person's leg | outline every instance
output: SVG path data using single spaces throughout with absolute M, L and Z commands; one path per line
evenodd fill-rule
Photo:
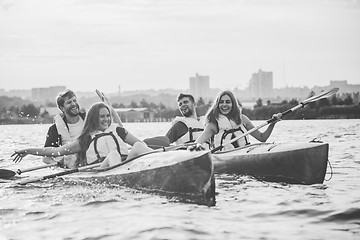
M 72 155 L 68 155 L 64 156 L 63 161 L 64 161 L 64 165 L 65 167 L 70 169 L 74 169 L 78 168 L 78 163 L 76 154 L 70 154 Z
M 170 141 L 168 137 L 164 136 L 157 136 L 155 137 L 147 138 L 143 140 L 150 148 L 155 149 L 166 147 L 170 146 Z
M 132 147 L 129 154 L 127 158 L 128 159 L 134 158 L 139 155 L 142 154 L 153 151 L 154 150 L 150 148 L 145 144 L 141 142 L 136 142 Z
M 102 163 L 101 162 L 100 168 L 104 168 L 116 165 L 117 164 L 121 163 L 121 157 L 117 150 L 112 150 L 106 157 Z

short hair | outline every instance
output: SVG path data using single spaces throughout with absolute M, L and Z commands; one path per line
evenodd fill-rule
M 56 99 L 57 104 L 58 108 L 63 107 L 65 102 L 66 98 L 70 98 L 75 96 L 76 97 L 75 93 L 71 90 L 69 89 L 68 89 L 64 90 L 65 91 L 59 93 Z
M 182 98 L 187 97 L 194 103 L 195 103 L 195 99 L 194 98 L 191 94 L 181 93 L 180 93 L 177 98 L 177 101 L 180 101 Z

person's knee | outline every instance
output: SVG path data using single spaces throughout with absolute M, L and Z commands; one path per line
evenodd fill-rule
M 153 151 L 152 149 L 148 147 L 145 143 L 141 142 L 136 142 L 132 147 L 128 157 L 128 159 L 133 158 L 145 153 Z
M 152 149 L 148 147 L 145 143 L 141 142 L 137 142 L 133 145 L 132 150 L 133 150 L 140 154 L 143 153 L 150 151 L 152 151 Z
M 112 150 L 106 157 L 101 165 L 101 167 L 110 167 L 118 164 L 121 163 L 121 156 L 118 152 L 117 150 Z

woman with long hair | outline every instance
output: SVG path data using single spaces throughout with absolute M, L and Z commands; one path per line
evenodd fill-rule
M 28 154 L 43 156 L 51 156 L 53 157 L 67 155 L 77 153 L 78 155 L 79 165 L 84 165 L 96 163 L 101 163 L 101 167 L 107 167 L 115 165 L 122 162 L 123 160 L 135 157 L 143 153 L 153 151 L 147 145 L 129 132 L 126 129 L 111 121 L 111 112 L 108 106 L 103 101 L 90 106 L 81 135 L 74 141 L 60 147 L 30 148 L 15 151 L 14 155 L 14 162 L 19 162 Z M 128 148 L 126 144 L 132 145 L 131 151 L 128 151 Z
M 254 128 L 255 127 L 249 118 L 241 112 L 241 108 L 234 94 L 230 91 L 226 90 L 219 93 L 212 106 L 208 111 L 206 115 L 206 126 L 202 134 L 197 139 L 195 143 L 202 144 L 213 137 L 214 147 L 217 147 Z M 268 128 L 263 132 L 256 130 L 251 133 L 254 138 L 261 142 L 264 142 L 268 139 L 272 132 L 276 122 L 269 124 Z M 224 146 L 223 150 L 231 149 L 250 144 L 248 136 L 246 136 L 230 144 Z M 280 115 L 278 114 L 273 115 L 280 120 Z

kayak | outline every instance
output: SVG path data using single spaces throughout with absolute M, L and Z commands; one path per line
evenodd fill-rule
M 126 163 L 122 163 L 108 168 L 100 169 L 93 169 L 72 174 L 67 176 L 69 178 L 86 179 L 100 183 L 114 184 L 128 187 L 148 192 L 157 193 L 171 197 L 175 197 L 182 200 L 194 202 L 201 204 L 211 205 L 215 205 L 215 189 L 214 170 L 210 153 L 206 152 L 193 152 L 185 150 L 177 150 L 179 151 L 159 152 L 151 152 Z
M 311 185 L 309 184 L 319 184 L 323 183 L 325 177 L 327 166 L 329 145 L 326 143 L 312 142 L 308 143 L 286 143 L 281 144 L 271 143 L 262 143 L 254 144 L 231 150 L 218 152 L 212 154 L 215 173 L 250 175 L 261 180 Z

